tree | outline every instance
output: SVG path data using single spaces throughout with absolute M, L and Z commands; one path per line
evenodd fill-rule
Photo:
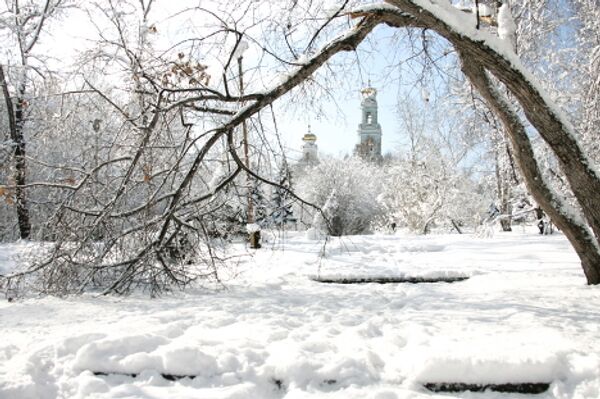
M 18 221 L 19 235 L 21 239 L 28 239 L 31 234 L 31 223 L 27 195 L 25 187 L 27 179 L 26 125 L 28 120 L 29 106 L 31 101 L 28 97 L 33 73 L 42 74 L 42 69 L 36 66 L 31 62 L 38 60 L 33 51 L 39 41 L 48 20 L 61 9 L 63 0 L 44 0 L 44 2 L 11 0 L 7 2 L 5 11 L 7 18 L 0 23 L 8 33 L 8 38 L 14 46 L 14 60 L 10 60 L 13 78 L 12 93 L 9 84 L 9 78 L 4 66 L 0 65 L 0 82 L 4 99 L 8 122 L 8 127 L 12 141 L 14 170 L 13 176 L 14 184 L 14 201 Z
M 290 199 L 289 193 L 291 190 L 291 173 L 285 165 L 279 168 L 279 174 L 277 181 L 279 185 L 273 188 L 270 204 L 269 224 L 278 228 L 282 228 L 285 226 L 296 222 L 296 219 L 294 218 L 293 205 Z
M 600 134 L 598 128 L 600 124 L 600 81 L 598 77 L 600 73 L 600 24 L 598 16 L 598 3 L 594 0 L 573 0 L 572 2 L 576 17 L 577 25 L 577 42 L 579 50 L 577 57 L 582 57 L 583 61 L 577 63 L 578 69 L 577 74 L 582 78 L 578 82 L 578 91 L 582 94 L 581 105 L 583 111 L 578 121 L 578 128 L 581 132 L 585 144 L 589 151 L 590 155 L 596 162 L 600 162 Z
M 401 158 L 390 162 L 383 173 L 384 179 L 384 188 L 378 200 L 385 210 L 379 223 L 380 227 L 387 228 L 393 223 L 398 226 L 420 234 L 428 234 L 434 226 L 447 226 L 461 233 L 461 227 L 474 223 L 483 206 L 485 196 L 480 193 L 476 185 L 467 174 L 440 153 L 435 150 L 415 160 Z
M 478 138 L 473 137 L 472 127 L 463 122 L 464 108 L 451 101 L 450 93 L 445 90 L 437 90 L 424 98 L 407 98 L 399 102 L 399 131 L 404 140 L 385 166 L 383 173 L 384 183 L 382 193 L 378 199 L 385 209 L 383 217 L 378 223 L 380 228 L 388 228 L 392 223 L 420 234 L 426 234 L 434 227 L 446 227 L 462 232 L 461 227 L 473 224 L 491 196 L 482 194 L 473 177 L 474 165 L 478 165 L 481 151 Z M 461 118 L 450 117 L 457 107 L 460 111 Z M 484 179 L 486 175 L 481 169 L 478 179 Z
M 269 224 L 268 209 L 268 201 L 265 194 L 263 190 L 263 185 L 254 180 L 251 189 L 251 195 L 253 206 L 253 223 L 259 224 L 260 228 L 265 227 Z
M 503 130 L 502 124 L 479 95 L 473 92 L 470 82 L 462 82 L 455 90 L 458 99 L 456 103 L 463 111 L 459 118 L 461 128 L 471 131 L 477 138 L 478 143 L 483 143 L 484 159 L 479 160 L 493 171 L 493 183 L 489 190 L 495 194 L 489 196 L 498 212 L 493 218 L 493 222 L 499 221 L 502 231 L 512 231 L 513 206 L 519 199 L 520 174 L 514 160 L 513 150 Z

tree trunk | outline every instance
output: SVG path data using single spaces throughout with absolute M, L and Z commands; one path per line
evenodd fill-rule
M 511 218 L 509 217 L 504 218 L 500 219 L 500 223 L 503 231 L 506 232 L 512 232 L 512 225 Z
M 24 99 L 18 98 L 15 106 L 13 103 L 8 88 L 3 68 L 0 65 L 0 82 L 4 96 L 9 125 L 10 135 L 13 142 L 14 170 L 15 192 L 15 201 L 19 230 L 19 235 L 21 239 L 29 239 L 31 232 L 31 227 L 26 192 L 24 186 L 26 183 L 26 148 L 23 129 L 24 121 Z
M 262 247 L 260 242 L 261 240 L 261 235 L 260 231 L 255 231 L 250 233 L 249 234 L 249 238 L 250 248 L 255 249 L 259 249 Z
M 512 232 L 512 205 L 510 201 L 511 199 L 511 185 L 506 172 L 502 167 L 498 159 L 496 167 L 497 169 L 498 189 L 500 204 L 499 202 L 500 210 L 500 224 L 504 232 Z

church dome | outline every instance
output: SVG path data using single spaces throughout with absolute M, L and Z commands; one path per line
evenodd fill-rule
M 364 98 L 371 98 L 376 96 L 377 92 L 378 91 L 374 88 L 369 86 L 369 87 L 364 88 L 361 90 L 361 94 L 362 94 Z
M 363 100 L 371 100 L 375 101 L 375 97 L 377 96 L 377 89 L 376 89 L 370 85 L 366 87 L 359 92 L 363 95 Z
M 318 137 L 314 134 L 312 133 L 308 133 L 303 136 L 302 140 L 306 142 L 316 142 L 317 138 Z

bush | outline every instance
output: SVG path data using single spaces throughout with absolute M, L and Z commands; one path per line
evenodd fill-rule
M 299 176 L 297 187 L 297 191 L 302 198 L 322 208 L 327 221 L 318 213 L 303 214 L 303 221 L 305 223 L 336 236 L 368 233 L 371 229 L 372 223 L 381 213 L 382 209 L 376 200 L 377 196 L 381 191 L 381 170 L 377 165 L 357 158 L 339 159 L 325 158 L 317 165 L 304 171 L 303 175 Z M 296 211 L 296 216 L 303 213 Z

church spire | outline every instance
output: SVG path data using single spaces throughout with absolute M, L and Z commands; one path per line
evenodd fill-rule
M 378 122 L 378 108 L 376 99 L 377 91 L 371 84 L 370 79 L 367 87 L 363 88 L 361 92 L 363 98 L 361 104 L 362 117 L 358 129 L 359 141 L 355 149 L 355 153 L 364 159 L 378 161 L 382 159 L 381 148 L 381 140 L 382 132 L 380 124 Z
M 310 165 L 318 163 L 318 147 L 316 144 L 317 136 L 311 132 L 311 124 L 308 124 L 308 132 L 304 135 L 302 139 L 304 143 L 302 147 L 302 158 L 300 162 L 307 165 Z

